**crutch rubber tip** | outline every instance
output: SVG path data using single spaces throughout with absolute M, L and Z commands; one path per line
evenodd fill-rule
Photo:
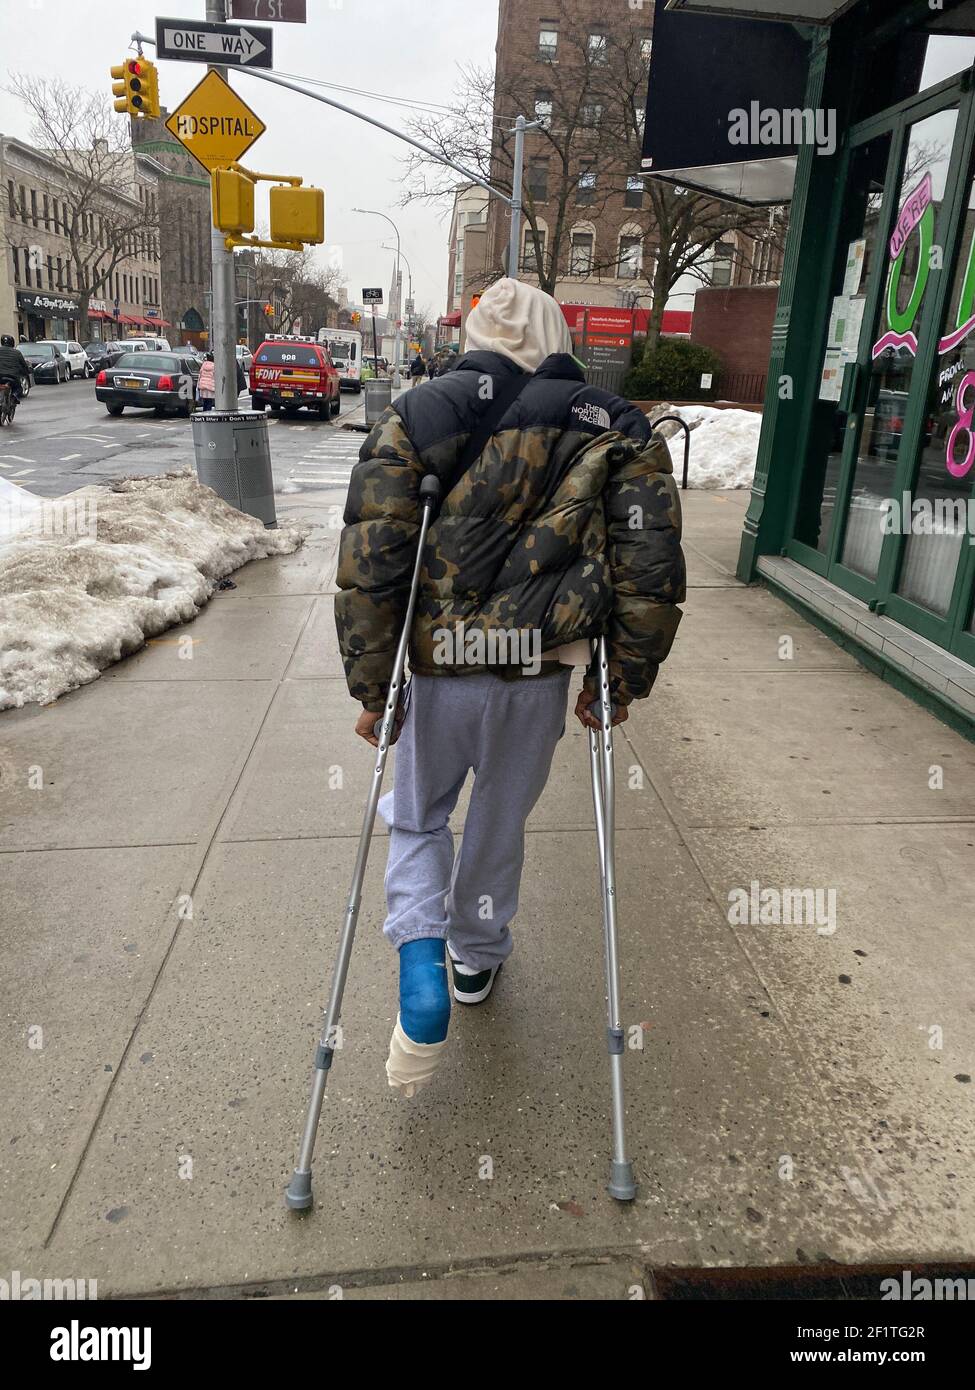
M 295 1170 L 285 1195 L 286 1206 L 293 1211 L 303 1211 L 309 1209 L 313 1204 L 313 1198 L 311 1186 L 312 1172 L 303 1173 Z
M 618 1201 L 631 1201 L 635 1199 L 637 1190 L 633 1172 L 633 1167 L 630 1161 L 620 1162 L 613 1160 L 611 1164 L 610 1180 L 607 1186 L 608 1194 Z

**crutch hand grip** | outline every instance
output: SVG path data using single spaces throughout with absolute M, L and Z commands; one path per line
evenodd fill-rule
M 434 474 L 426 474 L 420 483 L 419 494 L 421 505 L 432 508 L 440 497 L 441 487 L 438 477 Z

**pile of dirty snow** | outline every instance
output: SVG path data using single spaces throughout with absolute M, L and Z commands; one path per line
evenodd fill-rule
M 661 404 L 647 413 L 651 422 L 664 415 L 678 414 L 691 429 L 688 488 L 710 489 L 750 487 L 753 481 L 763 414 L 733 408 L 721 409 L 705 405 L 686 405 L 677 407 Z M 678 480 L 682 477 L 684 453 L 684 432 L 675 422 L 667 422 L 659 430 L 667 438 Z
M 166 476 L 120 480 L 112 485 L 88 487 L 28 510 L 0 543 L 0 709 L 52 701 L 64 693 L 97 678 L 103 669 L 141 647 L 148 638 L 198 615 L 218 581 L 250 560 L 294 552 L 302 542 L 304 532 L 294 524 L 268 531 L 260 521 L 231 507 L 187 471 Z

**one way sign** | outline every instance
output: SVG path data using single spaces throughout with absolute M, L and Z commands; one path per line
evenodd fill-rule
M 156 17 L 156 57 L 230 66 L 272 68 L 272 29 L 265 27 L 240 24 L 219 24 L 210 22 Z

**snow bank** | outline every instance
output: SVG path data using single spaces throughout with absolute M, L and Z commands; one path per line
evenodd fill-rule
M 250 560 L 294 552 L 303 541 L 304 531 L 294 524 L 267 531 L 259 520 L 234 509 L 187 471 L 165 476 L 120 480 L 107 487 L 94 485 L 49 502 L 19 520 L 0 545 L 0 710 L 33 702 L 44 703 L 97 678 L 103 669 L 141 647 L 149 637 L 195 617 L 206 604 L 217 582 Z
M 706 489 L 751 487 L 754 474 L 763 414 L 736 409 L 721 410 L 708 405 L 688 405 L 677 407 L 662 404 L 647 413 L 651 421 L 663 415 L 676 414 L 685 420 L 691 429 L 688 487 Z M 682 476 L 684 449 L 684 433 L 676 423 L 669 422 L 660 428 L 668 441 L 677 478 Z

